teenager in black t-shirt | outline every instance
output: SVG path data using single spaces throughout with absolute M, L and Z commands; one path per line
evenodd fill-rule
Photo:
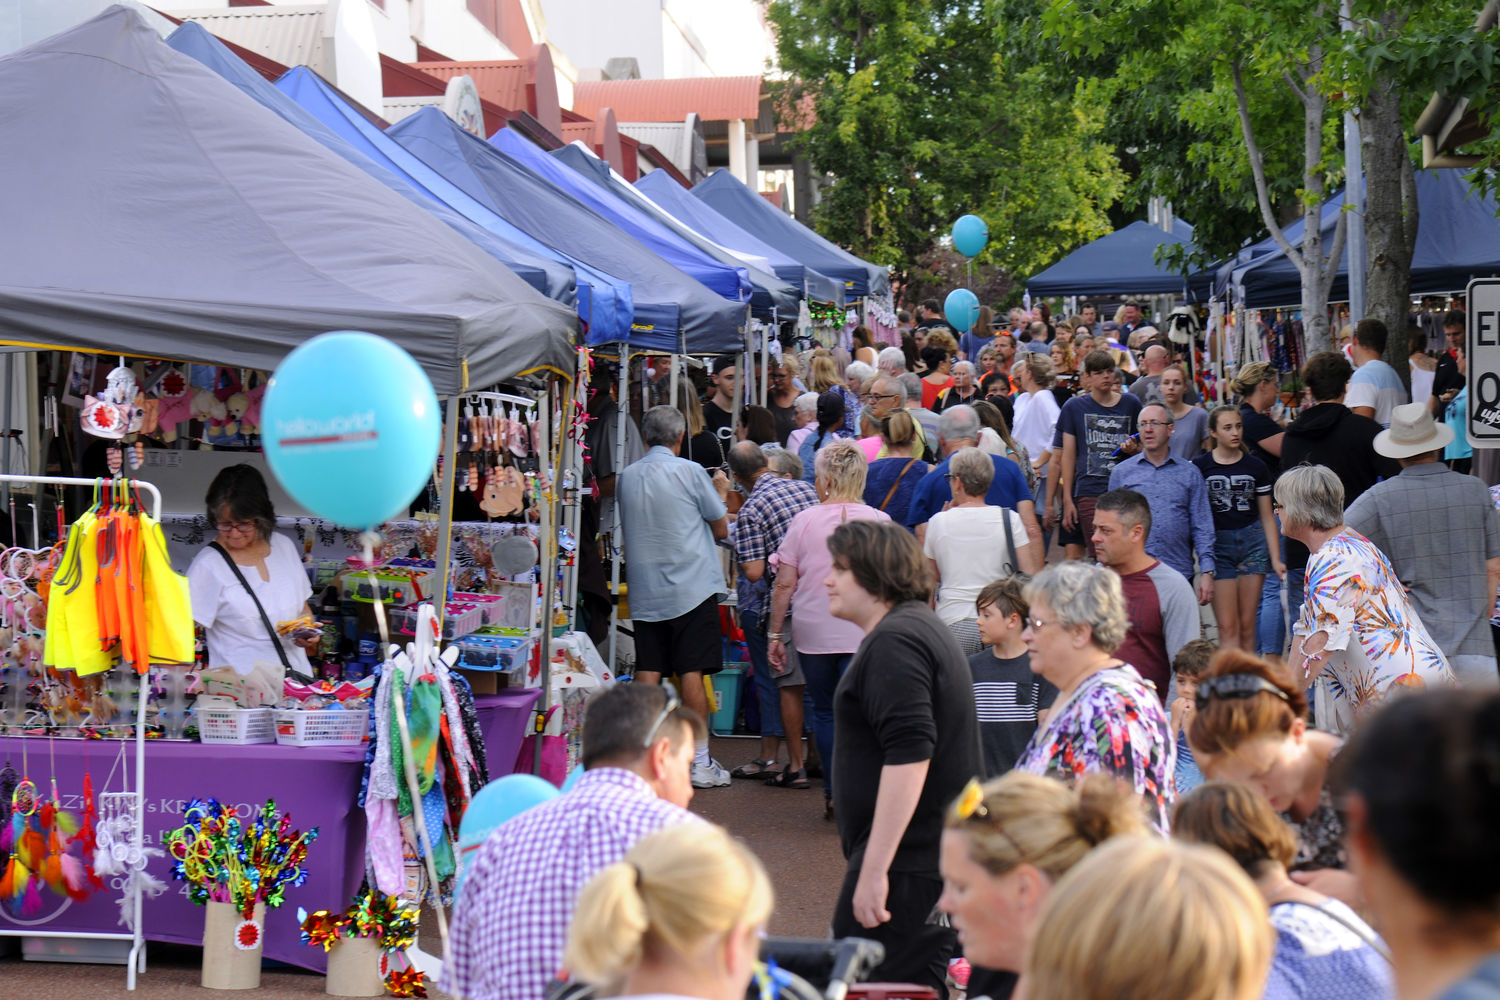
M 827 542 L 833 565 L 829 587 L 830 613 L 859 625 L 866 635 L 835 691 L 834 712 L 838 740 L 832 764 L 835 814 L 848 866 L 833 918 L 833 935 L 871 937 L 886 946 L 886 960 L 868 977 L 873 981 L 911 982 L 945 990 L 946 964 L 956 944 L 952 930 L 925 922 L 943 890 L 937 859 L 946 808 L 983 765 L 969 668 L 952 634 L 927 605 L 932 585 L 926 561 L 913 536 L 895 523 L 855 520 L 839 526 Z

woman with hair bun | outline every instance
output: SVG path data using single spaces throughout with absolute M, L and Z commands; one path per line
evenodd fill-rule
M 760 937 L 774 905 L 770 882 L 757 857 L 720 827 L 704 824 L 667 828 L 639 840 L 622 861 L 603 868 L 580 891 L 563 957 L 570 979 L 595 986 L 599 996 L 645 998 L 692 998 L 696 1000 L 742 1000 L 758 959 Z
M 949 916 L 964 952 L 973 965 L 968 996 L 1007 996 L 1015 983 L 1043 905 L 1055 883 L 1096 846 L 1112 836 L 1147 832 L 1141 800 L 1124 784 L 1102 774 L 1090 775 L 1073 787 L 1035 775 L 1014 771 L 982 784 L 972 780 L 949 809 L 942 837 L 940 863 L 945 887 L 937 906 Z
M 1493 1000 L 1500 997 L 1500 857 L 1493 840 L 1500 813 L 1500 694 L 1470 690 L 1424 693 L 1394 703 L 1364 722 L 1339 759 L 1339 790 L 1348 819 L 1350 852 L 1368 905 L 1391 950 L 1398 1000 Z
M 1260 793 L 1244 784 L 1214 781 L 1200 786 L 1178 803 L 1173 820 L 1173 837 L 1218 848 L 1235 860 L 1256 885 L 1270 908 L 1270 921 L 1279 937 L 1265 996 L 1269 1000 L 1383 1000 L 1392 996 L 1391 969 L 1384 945 L 1372 929 L 1345 904 L 1293 882 L 1286 871 L 1296 851 L 1296 836 Z
M 1196 707 L 1187 735 L 1201 772 L 1210 779 L 1241 782 L 1260 792 L 1297 833 L 1297 847 L 1289 868 L 1293 870 L 1322 870 L 1297 880 L 1353 905 L 1359 900 L 1352 877 L 1339 870 L 1347 867 L 1343 823 L 1328 790 L 1330 765 L 1342 745 L 1339 737 L 1308 727 L 1306 695 L 1284 667 L 1233 649 L 1217 653 L 1195 689 Z

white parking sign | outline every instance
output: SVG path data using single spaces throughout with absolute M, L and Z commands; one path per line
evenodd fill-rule
M 1467 289 L 1467 339 L 1466 344 L 1468 399 L 1466 418 L 1468 441 L 1475 448 L 1500 448 L 1500 277 L 1471 280 Z

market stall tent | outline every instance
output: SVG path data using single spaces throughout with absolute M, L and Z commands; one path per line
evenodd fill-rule
M 881 297 L 890 293 L 889 275 L 886 268 L 859 259 L 777 209 L 725 169 L 719 169 L 695 186 L 691 193 L 717 211 L 766 242 L 823 273 L 843 281 L 847 298 Z
M 1183 295 L 1186 285 L 1181 274 L 1155 262 L 1156 249 L 1161 246 L 1184 244 L 1191 250 L 1192 226 L 1174 219 L 1172 232 L 1168 232 L 1144 221 L 1139 221 L 1082 246 L 1026 282 L 1027 291 L 1033 296 L 1081 295 L 1100 296 L 1125 295 Z
M 752 263 L 740 259 L 657 210 L 621 181 L 625 195 L 602 182 L 596 173 L 584 174 L 552 156 L 509 127 L 496 132 L 489 141 L 547 181 L 628 231 L 672 264 L 675 258 L 668 254 L 686 252 L 744 275 L 746 293 L 742 299 L 750 302 L 754 314 L 768 319 L 776 309 L 784 316 L 796 314 L 799 291 L 766 269 L 766 262 Z M 591 156 L 575 145 L 566 147 L 581 156 Z M 597 162 L 604 167 L 606 180 L 609 167 L 601 160 Z
M 22 347 L 68 347 L 271 370 L 298 344 L 330 329 L 358 329 L 385 336 L 414 355 L 440 395 L 542 369 L 571 373 L 573 316 L 435 218 L 291 126 L 196 60 L 169 48 L 134 11 L 114 7 L 77 27 L 0 60 L 0 116 L 6 140 L 0 147 L 0 215 L 9 237 L 0 248 L 0 341 Z
M 555 263 L 577 277 L 576 300 L 577 313 L 590 330 L 612 331 L 621 336 L 631 323 L 629 282 L 599 271 L 534 239 L 457 187 L 380 130 L 323 79 L 305 67 L 296 67 L 281 76 L 271 90 L 290 102 L 321 127 L 335 134 L 365 157 L 407 183 L 428 198 L 449 208 L 471 222 Z
M 634 315 L 628 341 L 632 346 L 670 352 L 714 353 L 741 349 L 748 305 L 729 301 L 667 263 L 614 224 L 566 195 L 484 140 L 466 132 L 435 108 L 427 107 L 393 125 L 387 133 L 460 188 L 536 238 L 631 282 Z M 587 340 L 592 344 L 619 342 L 590 329 Z
M 1500 224 L 1495 197 L 1471 190 L 1463 168 L 1416 170 L 1415 181 L 1420 222 L 1411 259 L 1411 295 L 1461 291 L 1472 278 L 1500 274 Z M 1239 291 L 1239 304 L 1248 309 L 1300 305 L 1300 276 L 1296 267 L 1279 249 L 1235 271 L 1232 282 Z M 1348 299 L 1348 256 L 1346 247 L 1328 299 L 1337 303 Z M 1324 207 L 1325 240 L 1330 237 L 1338 216 Z M 1334 206 L 1342 205 L 1342 190 L 1328 200 Z
M 569 305 L 575 298 L 575 276 L 571 267 L 525 249 L 463 217 L 410 178 L 378 165 L 372 157 L 364 154 L 285 95 L 196 22 L 184 22 L 165 39 L 171 47 L 198 60 L 253 99 L 323 145 L 427 211 L 519 275 L 542 294 Z
M 843 283 L 820 273 L 754 235 L 691 194 L 664 171 L 652 171 L 639 179 L 633 186 L 663 210 L 700 233 L 735 252 L 753 255 L 766 260 L 775 274 L 803 291 L 807 298 L 837 305 L 844 305 Z M 580 161 L 568 154 L 578 148 L 571 145 L 555 155 L 577 167 Z
M 1255 261 L 1281 254 L 1275 239 L 1269 235 L 1259 241 L 1247 243 L 1232 258 L 1215 263 L 1200 271 L 1188 275 L 1189 298 L 1199 303 L 1212 298 L 1221 298 L 1226 295 L 1235 271 Z M 1324 203 L 1319 222 L 1325 237 L 1330 238 L 1342 208 L 1342 193 Z M 1299 217 L 1283 228 L 1284 236 L 1295 246 L 1300 246 L 1306 221 Z

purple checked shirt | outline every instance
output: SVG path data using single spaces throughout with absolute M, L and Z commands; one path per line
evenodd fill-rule
M 658 797 L 644 779 L 629 770 L 604 767 L 585 772 L 571 791 L 521 814 L 498 828 L 481 847 L 453 912 L 448 951 L 438 988 L 461 1000 L 537 1000 L 560 968 L 567 930 L 578 892 L 595 873 L 620 860 L 640 838 L 668 826 L 700 820 L 693 814 Z

